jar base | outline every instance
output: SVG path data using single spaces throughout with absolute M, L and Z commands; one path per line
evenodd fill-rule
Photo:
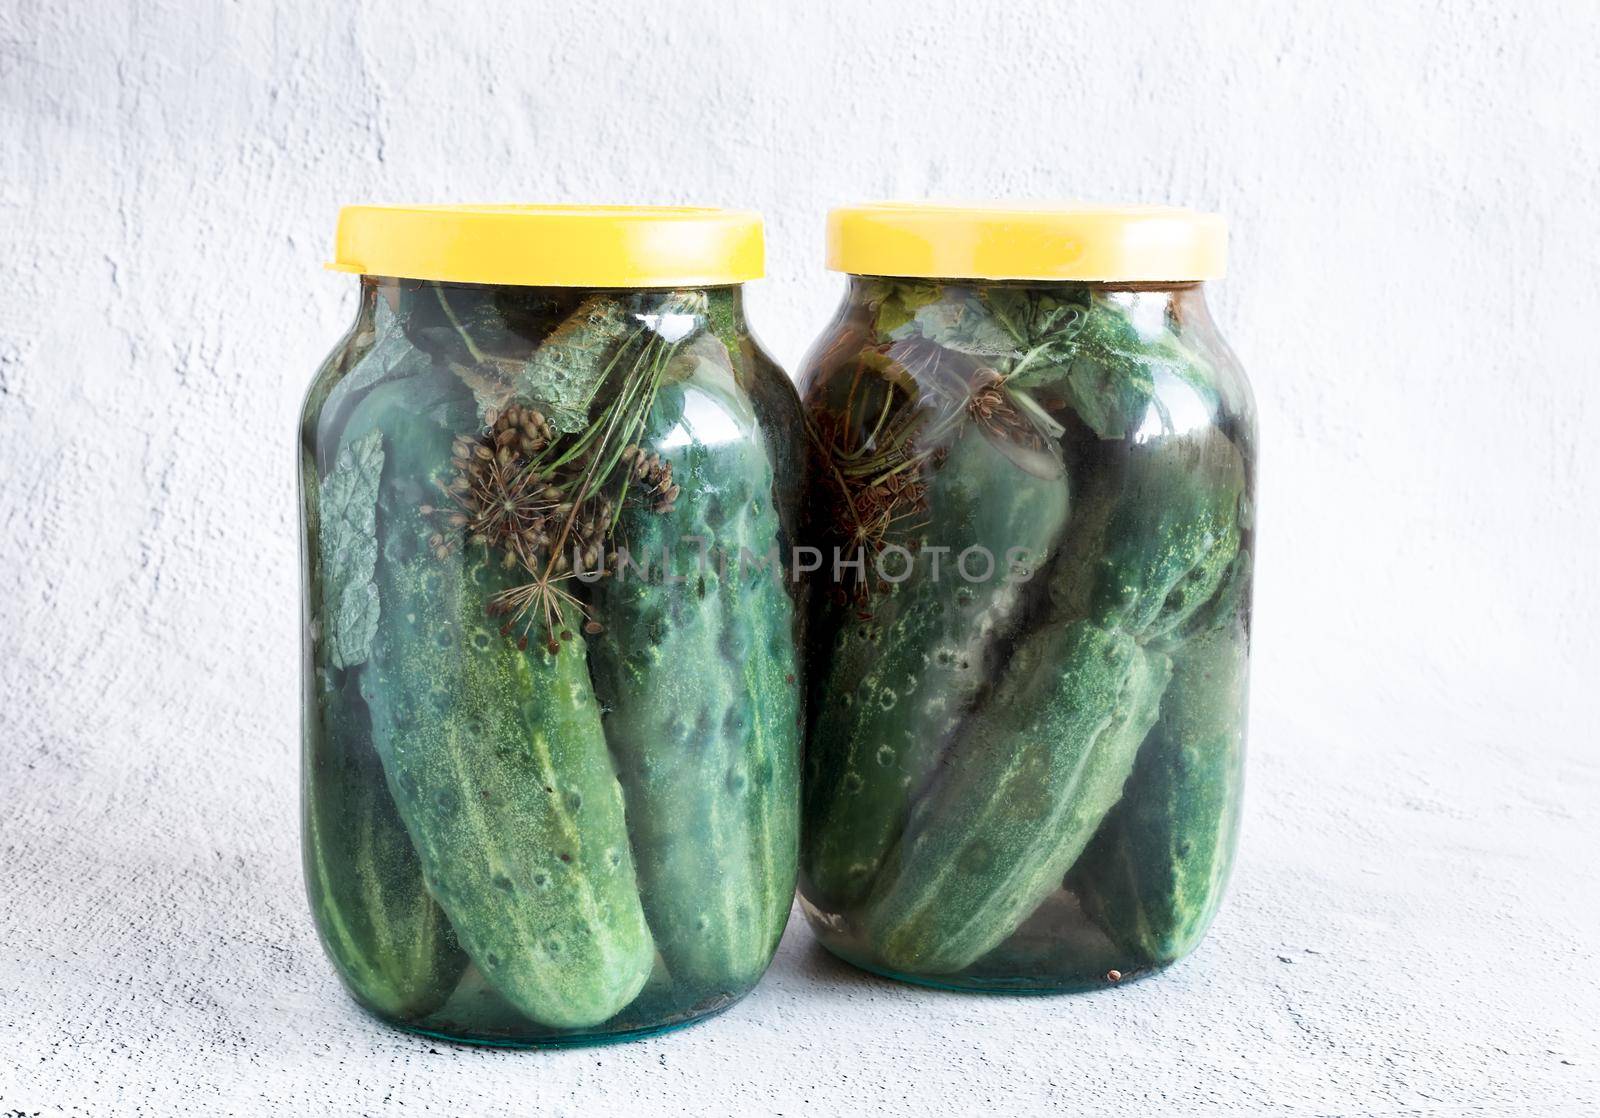
M 856 969 L 904 984 L 969 993 L 990 993 L 1008 995 L 1045 995 L 1085 993 L 1123 985 L 1161 972 L 1178 960 L 1140 958 L 1117 946 L 1083 914 L 1077 898 L 1063 889 L 1051 897 L 1002 944 L 957 974 L 912 974 L 884 965 L 854 926 L 849 915 L 825 912 L 801 894 L 801 907 L 816 942 L 834 957 Z
M 614 1033 L 520 1038 L 483 1036 L 452 1032 L 383 1020 L 384 1024 L 412 1034 L 463 1046 L 523 1050 L 599 1047 L 641 1040 L 681 1030 L 719 1016 L 738 1002 L 730 1003 L 680 1020 L 653 1026 L 622 1030 Z
M 979 994 L 1045 996 L 1079 994 L 1105 990 L 1154 976 L 1167 969 L 1171 964 L 1150 965 L 1124 971 L 1108 971 L 1102 974 L 1065 976 L 1057 978 L 1034 976 L 1010 976 L 987 973 L 940 975 L 908 974 L 862 959 L 819 939 L 818 943 L 833 957 L 857 970 L 898 983 L 966 994 Z
M 621 1029 L 615 1032 L 525 1036 L 477 1034 L 464 1030 L 458 1031 L 398 1021 L 381 1016 L 362 1005 L 363 1012 L 388 1027 L 418 1036 L 462 1046 L 519 1050 L 598 1047 L 646 1039 L 684 1029 L 719 1016 L 744 999 L 742 995 L 725 1003 L 680 1019 L 660 1024 Z

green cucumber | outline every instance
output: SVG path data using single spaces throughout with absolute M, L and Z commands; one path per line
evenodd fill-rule
M 445 1002 L 468 965 L 446 917 L 427 892 L 421 866 L 389 794 L 371 738 L 370 718 L 354 681 L 368 653 L 377 597 L 371 583 L 376 556 L 376 503 L 382 457 L 381 436 L 370 435 L 363 448 L 328 438 L 329 472 L 323 477 L 310 450 L 303 456 L 304 492 L 317 498 L 307 501 L 306 552 L 310 561 L 306 601 L 318 603 L 307 630 L 321 635 L 309 643 L 308 684 L 302 802 L 307 892 L 315 924 L 340 977 L 357 999 L 378 1013 L 407 1020 L 427 1015 Z M 336 395 L 368 365 L 365 357 L 337 384 Z
M 1145 965 L 1162 965 L 1184 956 L 1200 941 L 1217 911 L 1233 860 L 1240 820 L 1247 696 L 1248 642 L 1240 622 L 1241 598 L 1248 598 L 1249 553 L 1241 552 L 1214 604 L 1205 607 L 1212 621 L 1177 642 L 1172 651 L 1173 678 L 1162 701 L 1159 719 L 1140 751 L 1121 804 L 1113 811 L 1065 883 L 1117 945 Z
M 485 616 L 486 603 L 513 578 L 474 547 L 438 559 L 425 544 L 432 529 L 418 508 L 436 497 L 435 483 L 449 467 L 451 432 L 408 409 L 403 396 L 372 422 L 384 432 L 386 457 L 380 495 L 377 581 L 381 613 L 361 689 L 372 715 L 374 743 L 397 807 L 418 852 L 429 889 L 448 915 L 460 942 L 493 986 L 524 1014 L 550 1028 L 580 1029 L 606 1021 L 634 999 L 650 975 L 654 951 L 642 910 L 624 821 L 622 793 L 610 761 L 588 673 L 583 640 L 575 631 L 548 653 L 541 642 L 521 652 Z M 362 406 L 382 409 L 381 387 Z
M 926 791 L 913 808 L 897 849 L 890 851 L 860 917 L 863 936 L 888 968 L 907 973 L 940 975 L 961 970 L 1003 942 L 1060 883 L 1122 793 L 1139 745 L 1151 727 L 1172 667 L 1162 654 L 1145 652 L 1129 635 L 1081 621 L 1051 624 L 1027 637 L 1016 649 L 992 697 L 966 721 Z
M 910 577 L 873 596 L 861 617 L 854 602 L 832 609 L 844 615 L 823 673 L 821 700 L 809 736 L 805 804 L 806 834 L 802 867 L 809 899 L 826 908 L 844 907 L 862 898 L 904 823 L 913 798 L 995 668 L 995 652 L 1016 626 L 1029 579 L 1050 560 L 1067 518 L 1068 484 L 1058 459 L 1037 455 L 1047 468 L 1032 473 L 1022 469 L 975 424 L 968 424 L 928 480 L 928 520 Z M 964 580 L 957 559 L 972 547 L 985 548 L 995 564 L 985 577 L 986 558 L 976 552 L 966 564 L 973 581 Z M 882 563 L 891 576 L 900 573 L 903 558 L 885 553 Z M 930 548 L 944 548 L 936 569 Z
M 1227 438 L 1210 428 L 1196 435 L 1170 437 L 1115 450 L 1111 459 L 1093 464 L 1079 493 L 1068 546 L 1052 580 L 1052 595 L 1067 616 L 1126 631 L 1143 642 L 1171 633 L 1212 597 L 1239 548 L 1245 477 L 1243 458 Z
M 338 689 L 328 684 L 318 702 L 323 722 L 309 749 L 304 801 L 305 866 L 308 894 L 317 929 L 340 975 L 357 999 L 385 1016 L 409 1020 L 424 1016 L 445 1003 L 468 963 L 445 916 L 425 889 L 420 864 L 389 794 L 372 742 L 367 713 L 351 682 Z
M 722 363 L 699 359 L 691 380 L 661 388 L 650 440 L 671 467 L 680 493 L 671 509 L 660 513 L 638 502 L 624 508 L 617 537 L 632 561 L 595 587 L 595 612 L 607 635 L 590 653 L 607 734 L 623 784 L 647 919 L 676 988 L 694 998 L 741 993 L 760 977 L 774 953 L 792 905 L 798 842 L 799 726 L 795 609 L 777 569 L 741 562 L 741 550 L 765 563 L 780 539 L 771 464 L 749 408 Z

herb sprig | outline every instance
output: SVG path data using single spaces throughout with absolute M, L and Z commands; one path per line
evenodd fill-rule
M 498 552 L 504 568 L 522 570 L 526 580 L 491 597 L 489 612 L 505 619 L 501 631 L 524 647 L 539 627 L 545 647 L 554 653 L 581 618 L 590 633 L 600 628 L 570 583 L 582 570 L 600 577 L 616 557 L 606 550 L 626 502 L 640 502 L 660 514 L 670 511 L 680 492 L 669 463 L 640 445 L 655 399 L 677 352 L 704 317 L 704 295 L 672 294 L 650 312 L 629 312 L 615 296 L 599 295 L 586 299 L 525 363 L 512 363 L 471 345 L 470 332 L 458 317 L 469 353 L 482 360 L 463 378 L 481 398 L 485 378 L 511 385 L 503 395 L 516 401 L 485 410 L 482 428 L 456 436 L 450 478 L 439 483 L 451 506 L 422 508 L 439 525 L 429 542 L 441 558 L 463 543 Z M 688 330 L 662 328 L 681 316 L 697 324 Z

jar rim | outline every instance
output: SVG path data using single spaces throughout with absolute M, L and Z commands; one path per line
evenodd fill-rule
M 1227 227 L 1221 215 L 1167 205 L 1068 203 L 1048 204 L 877 202 L 833 208 L 827 215 L 827 266 L 832 270 L 859 275 L 954 279 L 1077 280 L 1089 282 L 1192 282 L 1220 278 L 1225 274 Z
M 340 210 L 330 271 L 436 281 L 517 286 L 652 288 L 720 286 L 741 283 L 764 275 L 763 227 L 760 215 L 752 211 L 692 206 L 532 204 L 455 204 L 447 205 L 350 205 Z

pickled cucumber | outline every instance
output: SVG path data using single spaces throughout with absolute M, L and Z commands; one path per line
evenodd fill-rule
M 928 482 L 928 519 L 907 578 L 883 589 L 862 608 L 850 601 L 837 608 L 845 616 L 823 666 L 822 696 L 809 736 L 805 812 L 807 835 L 802 868 L 810 893 L 823 904 L 850 904 L 863 896 L 905 821 L 911 802 L 979 692 L 996 671 L 996 650 L 1014 629 L 1031 579 L 1052 557 L 1067 518 L 1068 484 L 1058 459 L 1042 475 L 1021 470 L 982 429 L 970 424 L 961 432 Z M 884 556 L 883 565 L 896 578 L 904 564 L 897 556 Z
M 468 963 L 444 914 L 425 889 L 421 866 L 389 794 L 372 743 L 366 710 L 352 682 L 339 689 L 327 683 L 319 703 L 324 723 L 312 749 L 304 799 L 305 863 L 308 894 L 318 931 L 339 972 L 356 997 L 379 1012 L 402 1017 L 424 1016 L 445 1002 Z
M 1217 910 L 1232 865 L 1239 827 L 1246 719 L 1248 644 L 1239 627 L 1239 596 L 1249 588 L 1248 554 L 1241 553 L 1215 603 L 1205 608 L 1214 617 L 1172 648 L 1173 678 L 1162 701 L 1159 719 L 1142 747 L 1120 804 L 1114 809 L 1066 882 L 1079 896 L 1087 912 L 1138 965 L 1164 965 L 1188 953 L 1202 938 Z
M 519 651 L 485 615 L 485 604 L 514 577 L 480 552 L 437 558 L 427 545 L 430 529 L 421 509 L 450 457 L 451 433 L 405 409 L 403 400 L 374 425 L 384 432 L 388 452 L 380 498 L 378 587 L 382 611 L 362 691 L 372 715 L 373 739 L 390 788 L 423 866 L 429 889 L 449 917 L 460 942 L 497 991 L 534 1021 L 553 1028 L 580 1028 L 604 1022 L 632 1001 L 650 975 L 654 951 L 642 910 L 623 814 L 623 798 L 605 744 L 580 634 L 566 630 L 552 653 L 541 643 Z
M 792 903 L 798 840 L 799 689 L 793 603 L 777 571 L 743 560 L 749 556 L 766 563 L 779 538 L 772 463 L 725 365 L 704 359 L 684 362 L 693 377 L 662 389 L 648 446 L 658 446 L 682 492 L 667 512 L 635 503 L 623 511 L 618 537 L 631 561 L 597 586 L 594 603 L 608 633 L 590 652 L 606 730 L 623 784 L 648 921 L 674 983 L 693 997 L 738 994 L 760 977 L 778 944 Z
M 962 969 L 1001 943 L 1060 883 L 1122 792 L 1139 746 L 1153 724 L 1172 666 L 1162 654 L 1146 652 L 1128 634 L 1080 621 L 1044 627 L 1020 644 L 992 698 L 965 723 L 926 791 L 913 808 L 897 847 L 891 850 L 859 920 L 865 936 L 886 967 L 914 974 L 944 974 Z

